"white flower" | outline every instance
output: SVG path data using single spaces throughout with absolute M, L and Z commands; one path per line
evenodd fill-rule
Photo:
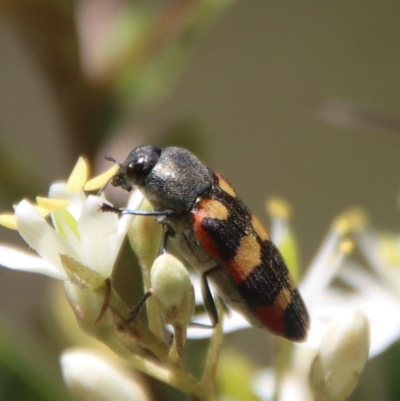
M 82 169 L 81 159 L 67 183 L 58 183 L 52 184 L 49 190 L 49 198 L 37 198 L 39 207 L 30 203 L 26 200 L 22 200 L 15 208 L 15 222 L 16 228 L 21 236 L 27 243 L 40 257 L 21 249 L 8 245 L 0 244 L 0 264 L 9 268 L 40 273 L 55 278 L 65 280 L 67 276 L 63 262 L 70 260 L 80 263 L 105 278 L 110 276 L 117 256 L 122 243 L 133 217 L 127 215 L 120 218 L 115 213 L 104 213 L 99 209 L 104 202 L 103 198 L 91 195 L 87 197 L 82 189 L 86 179 L 76 178 L 76 170 Z M 129 201 L 129 208 L 138 208 L 143 200 L 142 195 L 136 190 Z M 53 225 L 49 224 L 42 212 L 47 208 L 50 212 Z M 10 216 L 6 216 L 5 221 L 10 222 Z
M 335 276 L 337 280 L 343 282 L 347 287 L 330 285 L 319 295 L 317 304 L 312 302 L 308 304 L 311 308 L 311 314 L 314 318 L 309 343 L 314 347 L 330 322 L 344 314 L 350 308 L 358 308 L 364 312 L 370 322 L 371 340 L 369 359 L 384 351 L 395 341 L 400 337 L 400 298 L 399 294 L 400 284 L 400 258 L 396 257 L 396 252 L 400 255 L 398 238 L 394 237 L 388 242 L 388 238 L 379 235 L 366 225 L 365 216 L 359 211 L 353 211 L 349 217 L 357 221 L 352 230 L 356 243 L 370 266 L 365 267 L 354 261 L 349 257 L 342 260 Z M 323 280 L 323 277 L 315 277 L 315 280 Z M 388 244 L 390 249 L 388 253 Z
M 71 349 L 63 352 L 60 361 L 64 380 L 70 390 L 76 399 L 80 401 L 88 401 L 92 400 L 111 401 L 117 400 L 122 401 L 147 401 L 148 397 L 142 388 L 133 379 L 132 372 L 124 368 L 122 364 L 117 364 L 114 360 L 113 362 L 91 351 L 83 349 Z
M 400 236 L 378 234 L 365 224 L 365 216 L 359 211 L 354 211 L 341 220 L 337 220 L 310 268 L 300 287 L 309 309 L 312 318 L 311 329 L 308 342 L 303 345 L 295 347 L 292 366 L 282 380 L 281 390 L 282 400 L 311 400 L 312 396 L 290 397 L 283 397 L 287 392 L 287 380 L 298 385 L 303 384 L 303 391 L 308 386 L 304 378 L 304 366 L 309 364 L 303 353 L 301 358 L 302 366 L 300 370 L 296 365 L 296 356 L 300 349 L 310 354 L 327 331 L 330 323 L 335 326 L 332 322 L 348 314 L 349 308 L 357 308 L 364 317 L 360 321 L 365 329 L 367 321 L 370 330 L 361 330 L 365 333 L 363 342 L 357 341 L 353 348 L 354 353 L 360 349 L 356 346 L 363 344 L 362 351 L 358 353 L 360 365 L 364 364 L 367 357 L 371 358 L 384 351 L 400 337 L 400 298 L 399 294 L 400 284 Z M 366 267 L 360 265 L 344 254 L 334 252 L 334 248 L 343 248 L 343 234 L 344 224 L 350 224 L 346 231 L 351 231 L 356 243 L 370 266 Z M 271 400 L 270 394 L 262 384 L 273 373 L 271 368 L 268 374 L 261 373 L 255 385 L 256 392 L 265 400 Z M 332 282 L 334 278 L 346 286 L 335 286 Z M 336 343 L 330 334 L 325 334 L 332 345 Z M 346 356 L 347 351 L 339 352 L 337 356 Z M 347 392 L 354 385 L 349 380 Z M 370 349 L 365 345 L 370 336 Z M 350 341 L 353 337 L 345 335 L 344 338 Z M 342 386 L 343 394 L 347 393 Z
M 351 305 L 356 305 L 366 313 L 371 325 L 371 343 L 370 358 L 384 351 L 394 342 L 400 338 L 400 251 L 400 237 L 396 235 L 383 235 L 376 232 L 370 226 L 366 225 L 355 233 L 355 239 L 365 259 L 368 263 L 368 268 L 361 267 L 357 262 L 349 261 L 345 264 L 340 276 L 343 281 L 356 290 L 351 299 Z

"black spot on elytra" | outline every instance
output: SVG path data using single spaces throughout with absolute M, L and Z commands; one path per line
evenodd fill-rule
M 289 339 L 296 341 L 296 340 L 300 341 L 306 338 L 307 333 L 309 326 L 309 316 L 305 305 L 297 289 L 291 289 L 291 301 L 285 310 L 283 315 L 285 331 L 285 336 Z
M 271 241 L 266 240 L 262 242 L 261 251 L 261 263 L 247 276 L 245 281 L 239 285 L 240 292 L 247 301 L 248 304 L 254 309 L 265 306 L 269 306 L 273 304 L 276 298 L 284 288 L 290 288 L 289 281 L 289 273 L 285 263 L 279 251 Z

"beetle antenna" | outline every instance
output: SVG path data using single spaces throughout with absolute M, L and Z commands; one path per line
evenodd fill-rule
M 118 165 L 119 166 L 121 166 L 121 162 L 120 162 L 111 156 L 106 156 L 105 159 L 109 161 L 111 161 Z
M 106 160 L 114 162 L 116 164 L 121 167 L 122 163 L 117 160 L 111 156 L 107 155 L 105 158 Z M 107 186 L 111 180 L 113 178 L 110 178 L 104 186 L 99 189 L 97 196 L 101 196 L 105 190 Z

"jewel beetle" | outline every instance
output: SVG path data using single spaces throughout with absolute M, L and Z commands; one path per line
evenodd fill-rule
M 120 209 L 104 204 L 102 210 L 128 214 L 155 216 L 163 226 L 163 232 L 161 248 L 165 252 L 169 240 L 201 277 L 202 292 L 204 304 L 214 326 L 219 320 L 208 282 L 211 280 L 226 303 L 243 315 L 248 322 L 254 326 L 268 329 L 277 335 L 299 342 L 306 340 L 309 324 L 309 314 L 282 256 L 259 221 L 249 210 L 226 179 L 203 164 L 188 150 L 177 147 L 158 148 L 150 145 L 135 148 L 122 164 L 109 156 L 108 160 L 119 164 L 119 171 L 111 180 L 112 186 L 119 186 L 128 192 L 137 187 L 152 205 L 153 211 L 141 211 L 126 209 Z

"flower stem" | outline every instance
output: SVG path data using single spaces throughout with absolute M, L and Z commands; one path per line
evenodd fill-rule
M 202 386 L 211 392 L 214 391 L 215 385 L 215 377 L 218 363 L 219 359 L 220 351 L 223 339 L 223 322 L 225 311 L 224 306 L 220 298 L 216 296 L 215 302 L 219 318 L 219 322 L 214 329 L 211 337 L 210 344 L 207 356 L 205 367 L 201 381 Z

